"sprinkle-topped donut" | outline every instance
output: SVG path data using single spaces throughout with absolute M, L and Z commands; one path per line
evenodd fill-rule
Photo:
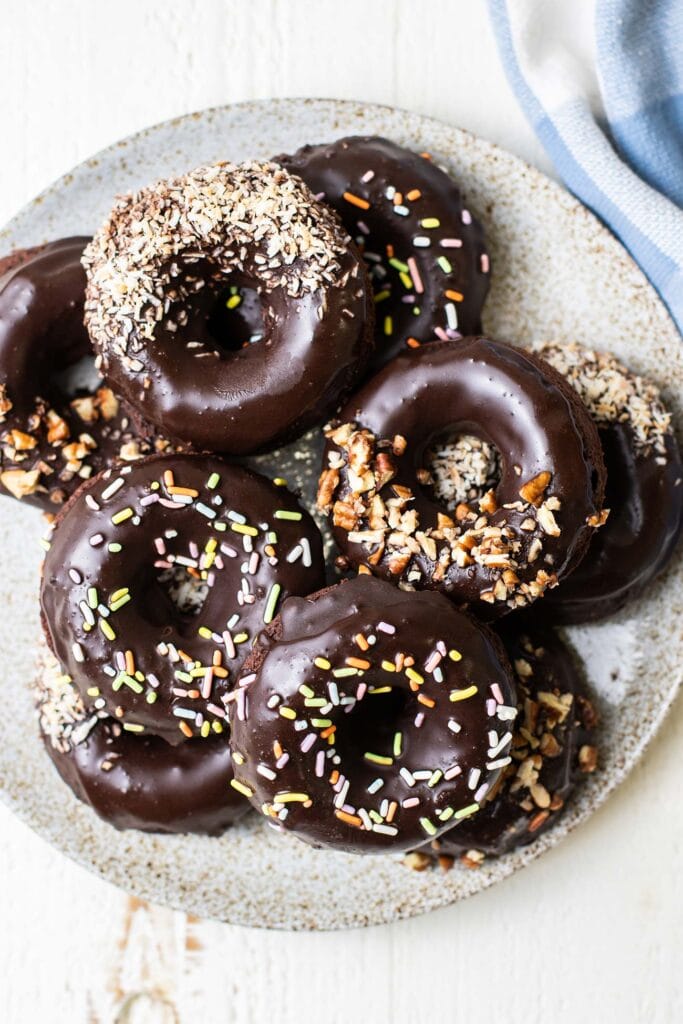
M 83 256 L 88 278 L 84 319 L 106 375 L 131 405 L 168 434 L 204 448 L 234 454 L 247 454 L 286 442 L 321 420 L 352 387 L 372 348 L 372 292 L 360 255 L 332 211 L 318 202 L 302 182 L 277 165 L 219 163 L 161 182 L 120 199 Z M 246 343 L 222 318 L 245 294 L 252 297 L 249 315 L 259 320 Z
M 353 566 L 361 566 L 408 589 L 438 589 L 486 618 L 528 605 L 557 583 L 582 557 L 596 527 L 603 521 L 602 504 L 605 474 L 598 432 L 575 392 L 543 361 L 507 344 L 481 337 L 435 344 L 398 356 L 357 392 L 326 431 L 327 443 L 318 496 L 319 508 L 330 515 L 337 544 Z M 500 480 L 477 499 L 461 500 L 453 506 L 439 499 L 426 456 L 441 436 L 474 434 L 498 452 Z
M 512 623 L 501 634 L 516 675 L 519 708 L 511 751 L 511 762 L 504 770 L 485 805 L 475 817 L 447 831 L 434 844 L 433 848 L 441 855 L 463 855 L 470 866 L 475 866 L 486 855 L 498 855 L 532 841 L 553 824 L 583 776 L 597 768 L 597 750 L 594 740 L 598 717 L 572 653 L 552 630 L 529 624 Z
M 36 695 L 41 733 L 48 753 L 63 780 L 79 799 L 118 829 L 132 828 L 150 832 L 219 834 L 245 814 L 250 805 L 229 785 L 233 775 L 227 730 L 208 739 L 195 739 L 174 747 L 158 737 L 148 736 L 138 737 L 125 732 L 120 723 L 95 708 L 88 713 L 69 676 L 64 673 L 50 656 L 43 659 L 36 685 Z
M 607 469 L 606 504 L 611 511 L 605 527 L 596 535 L 581 566 L 552 594 L 548 609 L 558 621 L 581 623 L 613 613 L 641 594 L 650 581 L 662 571 L 672 557 L 683 528 L 683 465 L 669 415 L 654 384 L 636 375 L 608 353 L 594 351 L 574 343 L 540 345 L 539 353 L 574 386 L 599 428 Z
M 515 717 L 515 692 L 510 670 L 499 642 L 489 631 L 437 594 L 409 595 L 384 582 L 363 575 L 306 598 L 287 600 L 278 619 L 259 638 L 231 699 L 230 717 L 235 778 L 231 784 L 269 818 L 272 824 L 310 843 L 361 853 L 377 853 L 409 848 L 475 813 L 509 760 L 510 723 Z
M 167 441 L 143 437 L 112 390 L 100 380 L 73 381 L 70 390 L 68 376 L 78 377 L 77 365 L 93 352 L 82 320 L 86 278 L 80 261 L 87 237 L 64 238 L 32 249 L 18 250 L 0 260 L 0 491 L 53 513 L 83 481 L 118 457 L 128 461 L 167 445 Z
M 55 520 L 45 560 L 41 591 L 43 618 L 49 645 L 89 709 L 102 697 L 105 709 L 127 732 L 156 734 L 173 743 L 215 731 L 226 719 L 225 699 L 258 631 L 275 617 L 281 601 L 290 594 L 302 594 L 321 586 L 324 580 L 321 534 L 291 493 L 259 475 L 208 455 L 151 456 L 130 466 L 106 471 L 80 489 Z
M 418 154 L 380 137 L 348 137 L 331 144 L 301 147 L 294 155 L 278 158 L 290 171 L 301 176 L 308 186 L 336 210 L 366 259 L 375 292 L 376 312 L 376 367 L 408 347 L 416 347 L 435 338 L 444 340 L 481 331 L 481 309 L 488 290 L 490 263 L 485 248 L 482 228 L 463 202 L 458 186 L 426 153 Z

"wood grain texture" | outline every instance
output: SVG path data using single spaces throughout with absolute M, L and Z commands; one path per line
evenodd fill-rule
M 683 709 L 679 702 L 652 750 L 618 794 L 582 829 L 520 875 L 460 906 L 392 927 L 340 934 L 280 934 L 233 928 L 138 903 L 66 861 L 0 807 L 0 952 L 3 1020 L 15 1024 L 34 1019 L 73 1023 L 206 1021 L 230 1024 L 371 1021 L 492 1020 L 508 1024 L 582 1020 L 667 1023 L 683 1018 L 681 846 L 683 842 L 683 809 L 679 799 L 678 754 L 683 744 Z M 420 10 L 412 0 L 165 0 L 123 0 L 113 6 L 78 0 L 38 0 L 0 7 L 0 131 L 3 159 L 0 223 L 60 173 L 102 146 L 147 124 L 209 105 L 275 95 L 332 95 L 395 104 L 443 118 L 489 137 L 547 170 L 549 164 L 517 108 L 497 61 L 484 4 L 432 0 Z M 216 885 L 230 886 L 229 865 Z

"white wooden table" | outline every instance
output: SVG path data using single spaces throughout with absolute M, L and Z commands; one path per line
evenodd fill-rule
M 683 1019 L 683 884 L 681 880 L 683 707 L 680 702 L 638 770 L 587 826 L 521 874 L 465 904 L 396 926 L 351 933 L 300 935 L 266 933 L 194 920 L 170 911 L 140 904 L 69 863 L 0 807 L 0 1019 L 16 1024 L 35 1019 L 51 1022 L 165 1021 L 250 1022 L 432 1021 L 560 1022 L 569 1021 L 670 1022 Z M 143 126 L 204 106 L 258 97 L 320 95 L 385 102 L 431 114 L 491 138 L 551 173 L 547 160 L 521 115 L 499 66 L 484 4 L 454 0 L 342 0 L 122 0 L 104 5 L 87 0 L 36 0 L 0 6 L 0 137 L 2 144 L 0 223 L 59 174 L 100 147 Z M 589 0 L 571 0 L 577 23 L 590 16 Z

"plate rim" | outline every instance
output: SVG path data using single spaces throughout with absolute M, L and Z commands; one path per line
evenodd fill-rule
M 676 333 L 669 311 L 651 283 L 620 240 L 599 218 L 563 185 L 518 155 L 471 131 L 432 116 L 393 105 L 327 97 L 278 97 L 219 104 L 166 119 L 133 132 L 105 146 L 56 178 L 18 210 L 0 229 L 0 249 L 4 250 L 14 231 L 30 219 L 31 212 L 51 195 L 69 187 L 82 169 L 95 166 L 121 149 L 183 124 L 230 112 L 258 115 L 263 112 L 291 111 L 302 108 L 341 108 L 347 114 L 354 111 L 384 113 L 393 116 L 402 114 L 421 123 L 427 134 L 431 125 L 471 145 L 482 145 L 493 154 L 513 163 L 587 223 L 601 240 L 609 246 L 608 259 L 618 259 L 629 265 Z M 439 906 L 445 907 L 486 889 L 528 865 L 558 843 L 599 810 L 608 798 L 632 772 L 659 731 L 683 685 L 683 664 L 662 700 L 646 734 L 639 736 L 627 761 L 613 766 L 606 785 L 595 794 L 592 803 L 578 814 L 566 817 L 564 830 L 553 839 L 555 828 L 543 834 L 533 843 L 519 851 L 519 862 L 498 861 L 501 869 L 497 877 L 487 876 L 477 890 L 447 900 Z M 31 818 L 30 808 L 20 796 L 9 791 L 4 778 L 0 775 L 0 801 L 37 835 L 60 853 L 111 884 L 115 884 L 107 874 L 106 867 L 89 860 L 86 854 L 69 847 Z M 418 911 L 408 906 L 394 909 L 393 916 L 378 922 L 357 920 L 315 929 L 325 931 L 365 927 L 410 918 L 429 911 L 430 907 Z M 304 925 L 227 920 L 242 927 L 265 928 L 272 930 L 314 930 Z M 151 894 L 148 887 L 134 880 L 127 884 L 125 892 L 158 902 L 159 897 Z M 198 912 L 180 899 L 180 891 L 177 901 L 164 897 L 165 904 L 183 912 Z

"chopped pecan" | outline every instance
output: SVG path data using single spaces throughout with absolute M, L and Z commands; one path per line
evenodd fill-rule
M 427 854 L 418 851 L 414 851 L 406 854 L 403 859 L 403 862 L 405 866 L 415 871 L 424 871 L 432 862 L 431 857 Z
M 375 459 L 375 487 L 379 490 L 395 476 L 395 467 L 392 459 L 386 452 L 380 452 Z
M 357 524 L 358 518 L 354 506 L 348 502 L 339 500 L 333 504 L 333 525 L 346 531 L 354 530 Z
M 402 574 L 409 564 L 411 557 L 410 553 L 404 554 L 395 554 L 390 557 L 387 562 L 387 567 L 390 573 L 397 576 Z
M 520 497 L 526 502 L 533 505 L 539 505 L 544 494 L 551 480 L 551 473 L 547 471 L 543 471 L 523 485 L 519 490 Z
M 580 748 L 578 758 L 581 771 L 588 773 L 594 772 L 597 767 L 598 754 L 596 746 L 584 745 Z
M 17 469 L 0 472 L 0 481 L 5 488 L 16 498 L 20 499 L 28 495 L 35 493 L 38 487 L 40 478 L 40 471 L 35 469 L 30 471 Z
M 95 400 L 92 396 L 86 396 L 74 399 L 70 403 L 71 407 L 83 422 L 92 423 L 98 419 L 98 411 Z
M 346 423 L 336 427 L 329 427 L 325 429 L 325 436 L 331 441 L 341 447 L 345 446 L 354 430 L 353 424 Z
M 544 732 L 541 738 L 539 748 L 543 756 L 551 758 L 557 757 L 561 752 L 561 747 L 556 738 L 551 732 Z
M 594 528 L 601 528 L 607 521 L 610 513 L 610 509 L 604 509 L 592 515 L 587 520 L 587 524 Z
M 4 422 L 7 414 L 12 409 L 13 405 L 12 401 L 8 398 L 7 393 L 6 386 L 4 383 L 0 385 L 0 422 Z
M 317 495 L 317 505 L 320 510 L 325 513 L 329 512 L 332 506 L 332 502 L 335 491 L 339 483 L 339 473 L 334 469 L 326 469 L 321 474 L 319 480 Z
M 546 502 L 538 508 L 537 516 L 538 522 L 544 532 L 550 536 L 559 536 L 561 532 L 553 513 Z
M 98 389 L 96 395 L 96 404 L 103 419 L 107 421 L 111 420 L 118 414 L 119 408 L 119 401 L 113 391 L 109 387 L 103 386 Z
M 482 512 L 489 514 L 495 513 L 497 509 L 497 504 L 494 490 L 491 489 L 485 493 L 479 502 L 479 507 Z
M 32 435 L 15 429 L 8 432 L 7 438 L 10 444 L 18 451 L 27 451 L 35 448 L 37 441 Z
M 69 428 L 67 422 L 53 410 L 49 410 L 46 417 L 48 426 L 47 437 L 48 443 L 55 445 L 67 439 L 70 434 Z

